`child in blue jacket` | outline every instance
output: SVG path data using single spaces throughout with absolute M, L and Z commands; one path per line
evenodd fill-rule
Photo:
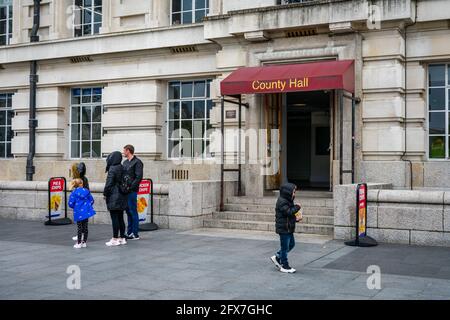
M 86 243 L 88 238 L 88 219 L 96 214 L 96 213 L 93 207 L 94 200 L 89 190 L 83 187 L 83 181 L 80 179 L 74 179 L 71 183 L 72 192 L 69 199 L 69 207 L 74 210 L 74 221 L 77 222 L 77 227 L 78 231 L 77 236 L 77 242 L 74 246 L 74 248 L 78 249 L 87 247 Z

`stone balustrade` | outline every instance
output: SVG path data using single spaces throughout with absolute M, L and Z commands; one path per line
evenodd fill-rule
M 410 190 L 391 190 L 389 184 L 368 184 L 368 193 L 367 234 L 380 242 L 419 245 L 450 246 L 450 191 Z M 336 187 L 334 192 L 335 228 L 335 238 L 348 240 L 355 237 L 356 203 L 356 185 L 342 185 Z
M 175 181 L 165 184 L 154 184 L 154 221 L 161 228 L 182 229 L 191 229 L 203 226 L 203 219 L 211 217 L 213 212 L 218 210 L 220 199 L 220 181 Z M 48 214 L 48 181 L 0 181 L 0 218 L 37 221 L 45 221 Z M 90 221 L 95 224 L 110 224 L 111 222 L 103 196 L 104 183 L 90 183 L 90 188 L 95 201 L 95 209 L 97 213 Z M 235 181 L 225 181 L 224 198 L 235 195 Z M 72 219 L 72 210 L 68 207 L 68 217 Z

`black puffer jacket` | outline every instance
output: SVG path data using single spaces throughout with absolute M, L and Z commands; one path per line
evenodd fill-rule
M 296 219 L 295 214 L 300 210 L 300 206 L 294 204 L 292 195 L 296 187 L 294 184 L 288 183 L 281 186 L 280 191 L 280 195 L 277 201 L 275 210 L 276 212 L 276 233 L 280 234 L 293 233 L 295 232 Z
M 107 164 L 106 171 L 108 173 L 103 194 L 106 198 L 107 209 L 110 211 L 113 210 L 125 210 L 127 207 L 127 196 L 121 193 L 119 189 L 119 185 L 122 179 L 123 172 L 123 168 L 121 164 L 122 158 L 122 154 L 117 151 L 112 153 L 108 156 L 106 160 Z
M 130 191 L 133 192 L 138 192 L 140 183 L 143 178 L 143 162 L 135 156 L 134 156 L 131 161 L 127 160 L 123 161 L 124 174 L 128 175 L 132 181 Z

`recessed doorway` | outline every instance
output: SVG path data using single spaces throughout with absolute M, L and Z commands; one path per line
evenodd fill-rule
M 313 91 L 311 92 L 295 92 L 286 94 L 286 108 L 287 114 L 286 119 L 287 123 L 286 132 L 285 148 L 286 156 L 286 170 L 287 180 L 297 185 L 299 188 L 317 190 L 315 189 L 329 190 L 330 186 L 330 165 L 332 148 L 331 141 L 331 108 L 330 97 L 331 93 L 328 91 Z

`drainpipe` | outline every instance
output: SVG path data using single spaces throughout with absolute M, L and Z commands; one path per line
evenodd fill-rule
M 30 88 L 29 111 L 29 151 L 27 159 L 26 172 L 26 181 L 33 181 L 33 176 L 35 172 L 35 168 L 33 164 L 33 160 L 35 155 L 36 139 L 36 129 L 37 125 L 36 112 L 36 89 L 38 80 L 37 71 L 37 60 L 30 61 Z M 40 4 L 41 0 L 34 0 L 34 7 L 33 26 L 31 32 L 30 38 L 30 42 L 38 42 L 39 40 L 38 32 L 40 23 Z
M 410 174 L 410 190 L 414 189 L 413 188 L 413 178 L 412 161 L 405 158 L 407 151 L 407 117 L 408 113 L 407 88 L 407 77 L 408 73 L 407 68 L 408 67 L 407 62 L 407 31 L 409 27 L 413 26 L 417 23 L 418 9 L 418 0 L 415 0 L 415 17 L 414 22 L 410 24 L 406 24 L 403 29 L 404 33 L 404 40 L 405 64 L 404 68 L 405 94 L 405 108 L 404 131 L 404 151 L 400 159 L 405 162 L 409 162 Z

